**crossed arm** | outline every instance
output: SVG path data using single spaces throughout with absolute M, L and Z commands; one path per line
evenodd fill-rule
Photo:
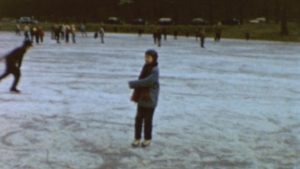
M 144 79 L 134 81 L 130 81 L 129 83 L 129 87 L 132 89 L 139 88 L 147 87 L 151 87 L 158 81 L 159 75 L 159 71 L 157 70 L 153 70 L 151 74 L 152 75 L 150 75 Z

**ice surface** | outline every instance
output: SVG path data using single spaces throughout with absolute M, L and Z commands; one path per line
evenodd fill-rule
M 14 95 L 7 92 L 12 81 L 12 76 L 0 83 L 0 169 L 7 169 L 300 169 L 300 44 L 257 41 L 226 40 L 216 44 L 209 38 L 205 49 L 201 49 L 194 39 L 181 37 L 177 42 L 170 38 L 163 45 L 161 49 L 155 48 L 150 35 L 139 38 L 135 35 L 119 34 L 108 34 L 105 46 L 90 35 L 89 39 L 78 38 L 78 44 L 57 44 L 47 38 L 45 44 L 36 46 L 26 55 L 23 67 L 23 75 L 20 87 L 24 94 Z M 133 138 L 133 126 L 135 114 L 135 106 L 129 99 L 132 91 L 128 89 L 127 81 L 136 79 L 143 64 L 143 52 L 150 47 L 158 50 L 160 55 L 161 85 L 160 103 L 155 115 L 154 126 L 154 141 L 149 149 L 131 149 L 130 144 Z M 21 38 L 3 31 L 0 35 L 0 55 L 4 54 L 20 44 Z M 1 61 L 0 71 L 4 71 L 4 63 Z

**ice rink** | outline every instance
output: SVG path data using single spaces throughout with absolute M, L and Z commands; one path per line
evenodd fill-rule
M 171 37 L 162 43 L 163 47 L 159 49 L 153 45 L 152 36 L 148 35 L 140 38 L 136 35 L 122 34 L 108 34 L 104 45 L 90 35 L 88 39 L 78 38 L 78 44 L 57 44 L 48 37 L 43 45 L 37 45 L 26 55 L 22 68 L 23 74 L 19 88 L 24 92 L 20 95 L 10 94 L 8 90 L 14 78 L 10 77 L 0 83 L 0 169 L 7 169 L 300 169 L 300 44 L 258 41 L 224 40 L 219 43 L 214 43 L 211 38 L 207 40 L 206 49 L 201 49 L 194 38 L 181 37 L 176 41 Z M 154 141 L 149 149 L 133 149 L 129 145 L 133 139 L 133 127 L 136 107 L 129 99 L 132 92 L 128 87 L 127 81 L 137 79 L 144 62 L 144 51 L 150 48 L 156 48 L 160 55 L 161 93 L 158 107 L 155 113 L 154 124 Z M 17 37 L 12 33 L 0 32 L 0 54 L 3 55 L 21 43 L 23 37 Z M 4 63 L 0 61 L 0 71 L 4 71 Z

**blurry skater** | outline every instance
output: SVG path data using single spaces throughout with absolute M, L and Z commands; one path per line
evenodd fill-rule
M 11 74 L 14 75 L 14 81 L 10 89 L 11 92 L 16 93 L 20 93 L 20 92 L 17 88 L 21 75 L 21 69 L 23 58 L 25 54 L 32 46 L 32 42 L 28 40 L 26 40 L 21 47 L 19 47 L 14 50 L 5 56 L 4 58 L 6 61 L 6 69 L 4 73 L 0 76 L 0 81 L 2 80 Z
M 103 27 L 100 27 L 99 31 L 99 35 L 101 40 L 101 43 L 104 44 L 104 41 L 105 31 Z
M 206 35 L 205 28 L 202 28 L 199 35 L 200 40 L 201 48 L 205 48 L 205 41 Z
M 216 42 L 220 42 L 221 41 L 222 33 L 222 23 L 220 22 L 216 25 L 215 30 L 215 40 Z
M 80 30 L 82 37 L 88 37 L 86 30 L 86 26 L 83 22 L 80 26 Z
M 75 25 L 71 25 L 71 29 L 70 27 L 71 31 L 70 30 L 72 37 L 72 42 L 75 43 L 76 43 L 76 26 Z
M 30 26 L 29 25 L 25 25 L 24 28 L 24 36 L 25 40 L 30 40 L 30 34 L 29 36 L 30 32 Z
M 43 43 L 44 41 L 44 35 L 45 35 L 43 30 L 41 26 L 39 27 L 38 27 L 37 31 L 37 35 L 39 39 L 39 42 Z
M 154 44 L 157 45 L 159 46 L 157 47 L 161 47 L 162 34 L 160 29 L 159 29 L 155 31 L 153 35 L 154 40 Z
M 64 31 L 65 39 L 65 43 L 69 43 L 70 39 L 71 30 L 71 26 L 69 25 L 65 25 L 65 33 Z
M 21 34 L 21 28 L 19 24 L 17 24 L 15 30 L 16 35 L 20 36 Z

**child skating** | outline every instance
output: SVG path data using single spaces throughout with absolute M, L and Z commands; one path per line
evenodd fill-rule
M 145 54 L 145 64 L 141 72 L 138 80 L 134 81 L 130 81 L 129 84 L 130 88 L 134 90 L 131 100 L 137 103 L 137 114 L 135 120 L 135 139 L 132 144 L 133 147 L 140 147 L 138 146 L 146 147 L 150 146 L 152 139 L 152 122 L 154 113 L 157 106 L 160 87 L 159 80 L 158 56 L 156 50 L 148 50 Z M 144 126 L 144 140 L 141 144 L 142 133 L 142 129 Z

